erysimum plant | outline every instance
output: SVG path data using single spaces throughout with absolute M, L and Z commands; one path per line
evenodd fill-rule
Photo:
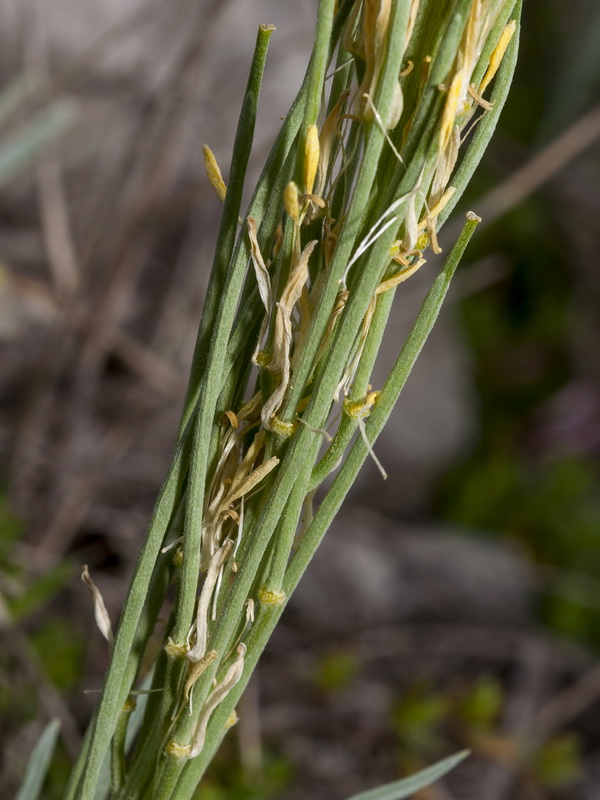
M 520 0 L 320 0 L 312 57 L 302 86 L 286 118 L 243 217 L 241 204 L 271 26 L 260 27 L 238 126 L 227 187 L 210 148 L 204 150 L 208 177 L 223 201 L 222 218 L 175 452 L 146 537 L 112 646 L 112 656 L 104 688 L 64 798 L 88 800 L 109 795 L 116 800 L 189 800 L 235 716 L 235 706 L 279 617 L 366 458 L 378 459 L 373 448 L 435 321 L 454 272 L 479 219 L 471 212 L 421 308 L 384 386 L 372 387 L 371 376 L 395 293 L 439 248 L 437 233 L 462 194 L 492 134 L 509 87 L 516 60 Z M 379 798 L 405 797 L 458 762 L 456 758 L 421 776 L 377 790 Z M 157 662 L 144 674 L 144 654 L 160 613 L 169 619 Z M 86 571 L 102 630 L 112 638 L 101 599 Z

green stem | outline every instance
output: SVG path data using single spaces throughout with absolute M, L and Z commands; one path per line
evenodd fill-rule
M 171 515 L 181 488 L 181 474 L 185 458 L 186 446 L 179 446 L 176 451 L 172 467 L 157 503 L 146 540 L 142 549 L 127 597 L 114 644 L 111 660 L 97 711 L 92 724 L 88 747 L 83 749 L 72 773 L 65 799 L 93 800 L 98 776 L 116 726 L 119 714 L 137 674 L 145 645 L 153 629 L 170 580 L 171 566 L 164 558 L 159 558 L 159 550 L 171 520 Z
M 493 88 L 491 94 L 492 111 L 486 112 L 477 124 L 467 151 L 451 181 L 452 186 L 456 187 L 456 192 L 439 215 L 438 223 L 440 226 L 446 221 L 460 199 L 465 189 L 472 177 L 496 128 L 500 114 L 505 104 L 513 77 L 518 57 L 520 26 L 518 26 L 510 42 L 494 81 Z M 511 14 L 511 18 L 519 21 L 522 8 L 522 0 L 518 0 Z
M 381 392 L 379 399 L 365 425 L 368 440 L 373 444 L 387 421 L 437 318 L 454 274 L 466 247 L 479 221 L 478 217 L 470 215 L 460 236 L 447 258 L 442 270 L 434 282 L 422 305 L 412 330 Z M 288 595 L 295 588 L 357 475 L 360 468 L 369 453 L 362 439 L 357 438 L 345 462 L 318 510 L 294 557 L 286 574 L 284 589 Z
M 266 591 L 278 594 L 282 589 L 283 580 L 292 549 L 300 515 L 307 492 L 306 482 L 298 480 L 295 484 L 289 497 L 284 511 L 278 531 L 273 543 L 273 555 L 266 583 Z
M 223 307 L 218 317 L 219 328 L 213 334 L 210 350 L 206 361 L 207 370 L 201 381 L 191 464 L 182 577 L 181 601 L 177 616 L 177 624 L 173 635 L 176 641 L 182 641 L 191 623 L 195 599 L 195 589 L 198 578 L 200 529 L 203 511 L 203 495 L 207 469 L 205 445 L 213 418 L 216 395 L 211 384 L 211 371 L 218 373 L 227 350 L 227 338 L 232 326 L 223 324 L 226 313 Z M 318 27 L 307 82 L 307 102 L 309 109 L 304 118 L 311 114 L 311 103 L 318 106 L 327 60 L 329 56 L 334 0 L 323 0 L 319 13 L 320 28 Z M 168 789 L 178 772 L 177 762 L 169 760 L 166 765 L 160 782 L 156 789 L 157 797 L 167 796 Z M 177 734 L 188 735 L 194 725 L 194 720 L 185 720 Z M 234 283 L 231 277 L 235 267 L 229 269 L 229 283 L 226 287 L 221 306 L 227 306 L 228 287 Z M 233 592 L 247 582 L 239 575 L 236 579 Z M 267 538 L 253 570 L 254 575 L 269 539 Z M 231 302 L 231 310 L 235 310 L 239 288 Z M 232 626 L 224 632 L 224 638 L 230 638 Z M 243 571 L 252 579 L 245 562 Z M 215 647 L 221 654 L 226 647 Z M 246 597 L 239 604 L 240 611 Z M 226 334 L 220 337 L 221 332 Z
M 297 407 L 314 367 L 314 361 L 327 326 L 340 287 L 339 282 L 342 277 L 358 235 L 363 226 L 364 209 L 368 204 L 373 184 L 375 180 L 380 156 L 385 139 L 383 133 L 376 124 L 366 125 L 365 150 L 347 217 L 340 232 L 326 282 L 312 317 L 306 339 L 290 382 L 280 417 L 287 422 L 293 422 Z M 397 79 L 403 55 L 400 48 L 388 48 L 376 99 L 377 107 L 382 118 L 388 118 L 392 106 Z M 395 7 L 389 35 L 389 42 L 402 41 L 410 6 L 410 2 L 398 2 Z
M 310 126 L 317 123 L 326 70 L 329 61 L 330 53 L 332 28 L 334 19 L 335 0 L 321 0 L 319 5 L 314 45 L 308 72 L 306 103 L 303 123 L 301 131 L 300 145 L 297 152 L 296 182 L 302 191 L 306 191 L 303 182 L 303 171 L 307 133 Z
M 111 745 L 111 793 L 116 796 L 124 784 L 126 769 L 125 765 L 126 741 L 127 728 L 131 714 L 135 708 L 135 700 L 129 697 L 126 701 L 120 714 Z
M 189 382 L 180 429 L 180 433 L 187 424 L 198 402 L 200 381 L 204 375 L 209 359 L 208 352 L 214 329 L 220 318 L 222 295 L 228 279 L 228 272 L 233 251 L 247 167 L 252 145 L 258 102 L 270 36 L 275 28 L 271 26 L 260 26 L 233 147 L 229 180 L 223 208 L 208 289 L 192 362 Z M 255 193 L 255 198 L 264 187 L 271 165 L 267 162 Z M 284 140 L 285 125 L 279 139 Z
M 225 723 L 240 697 L 255 667 L 259 657 L 283 612 L 286 603 L 296 587 L 368 454 L 362 439 L 357 439 L 349 457 L 341 469 L 327 495 L 318 510 L 286 572 L 283 587 L 286 597 L 280 605 L 262 607 L 246 641 L 247 649 L 243 677 L 215 711 L 209 725 L 204 748 L 198 757 L 187 763 L 170 799 L 190 798 L 225 735 Z M 449 255 L 440 274 L 436 279 L 421 308 L 412 331 L 382 391 L 380 399 L 366 425 L 367 434 L 372 443 L 381 431 L 436 320 L 457 266 L 477 223 L 476 219 L 468 220 L 459 239 Z
M 191 625 L 199 576 L 201 531 L 210 439 L 215 422 L 214 417 L 217 400 L 222 387 L 222 364 L 225 357 L 245 272 L 245 262 L 230 264 L 240 209 L 245 176 L 253 139 L 260 87 L 272 28 L 260 27 L 233 150 L 231 177 L 225 200 L 212 274 L 221 275 L 223 280 L 217 282 L 222 290 L 215 319 L 212 320 L 210 342 L 200 385 L 193 435 L 184 531 L 183 557 L 175 627 L 172 635 L 176 642 L 183 641 Z
M 199 331 L 176 451 L 157 504 L 124 608 L 105 685 L 94 721 L 68 787 L 66 800 L 92 800 L 102 765 L 113 739 L 113 793 L 123 799 L 188 800 L 223 735 L 224 725 L 286 603 L 273 603 L 280 591 L 290 596 L 368 454 L 368 446 L 355 435 L 356 421 L 344 415 L 333 443 L 315 467 L 322 442 L 318 430 L 326 425 L 336 388 L 357 342 L 366 312 L 389 263 L 389 245 L 406 228 L 404 207 L 391 225 L 354 264 L 347 280 L 348 298 L 329 340 L 323 340 L 349 262 L 359 242 L 398 198 L 418 190 L 418 204 L 423 204 L 437 157 L 440 115 L 446 98 L 440 87 L 453 69 L 473 0 L 452 0 L 440 10 L 432 0 L 423 0 L 423 6 L 439 25 L 432 34 L 419 21 L 416 36 L 433 59 L 427 81 L 411 77 L 405 83 L 414 98 L 410 128 L 404 122 L 391 135 L 396 143 L 405 131 L 400 164 L 378 122 L 354 121 L 347 139 L 357 143 L 327 212 L 339 217 L 333 254 L 326 267 L 323 241 L 310 260 L 310 283 L 313 288 L 311 318 L 306 335 L 296 336 L 293 372 L 279 416 L 283 422 L 295 423 L 300 399 L 308 401 L 300 423 L 290 438 L 269 434 L 261 459 L 277 454 L 280 464 L 248 495 L 245 532 L 234 564 L 227 565 L 218 598 L 218 611 L 207 646 L 220 654 L 193 686 L 194 715 L 182 713 L 168 737 L 183 745 L 188 744 L 215 677 L 221 680 L 230 665 L 230 652 L 242 633 L 244 602 L 258 595 L 264 602 L 245 641 L 248 647 L 242 680 L 212 714 L 202 754 L 188 763 L 161 754 L 173 707 L 181 697 L 182 658 L 173 664 L 161 653 L 154 686 L 162 682 L 163 696 L 152 700 L 125 776 L 123 705 L 132 686 L 169 585 L 173 560 L 159 555 L 166 532 L 174 528 L 176 507 L 184 514 L 184 552 L 171 633 L 176 643 L 184 643 L 192 621 L 199 577 L 201 531 L 209 477 L 213 474 L 220 436 L 218 416 L 241 400 L 250 376 L 249 356 L 262 310 L 252 274 L 248 272 L 249 244 L 245 229 L 236 233 L 270 30 L 261 26 L 238 126 L 229 181 L 205 308 Z M 294 169 L 302 173 L 308 127 L 318 122 L 326 68 L 354 0 L 344 0 L 334 19 L 335 0 L 320 0 L 314 50 L 305 80 L 263 171 L 248 210 L 260 223 L 258 237 L 266 258 L 271 252 L 281 212 L 281 194 Z M 470 218 L 422 306 L 413 329 L 365 424 L 366 437 L 373 442 L 383 427 L 436 318 L 459 259 L 478 221 Z M 514 36 L 491 91 L 494 108 L 480 120 L 467 153 L 455 175 L 456 195 L 440 216 L 440 226 L 467 183 L 491 135 L 507 93 L 516 58 L 517 40 Z M 389 118 L 404 57 L 402 46 L 412 0 L 395 0 L 387 33 L 387 47 L 372 99 L 382 119 Z M 358 403 L 365 395 L 395 293 L 391 290 L 378 298 L 349 398 Z M 349 452 L 291 560 L 294 536 L 305 498 Z M 520 14 L 521 1 L 505 0 L 475 72 L 482 72 L 509 13 Z M 324 236 L 322 216 L 299 230 L 303 242 Z M 289 242 L 271 276 L 275 286 L 278 269 L 285 271 Z M 333 80 L 338 94 L 346 76 L 343 71 Z M 271 598 L 259 591 L 264 581 Z M 241 444 L 246 449 L 251 434 Z
M 378 297 L 375 312 L 373 316 L 349 398 L 351 402 L 358 403 L 364 399 L 368 391 L 368 385 L 379 350 L 395 294 L 395 288 Z M 358 421 L 344 412 L 333 441 L 313 470 L 308 490 L 313 490 L 319 486 L 327 476 L 339 466 L 345 452 L 358 426 Z
M 297 481 L 308 481 L 308 475 L 320 444 L 319 436 L 310 429 L 320 428 L 328 412 L 333 393 L 353 340 L 354 332 L 347 336 L 347 329 L 358 329 L 379 276 L 364 276 L 363 284 L 351 300 L 332 349 L 331 361 L 338 365 L 337 370 L 322 370 L 315 384 L 311 402 L 304 417 L 308 425 L 300 428 L 293 438 L 282 462 L 278 468 L 266 500 L 243 565 L 233 585 L 224 609 L 211 638 L 211 647 L 221 654 L 227 651 L 232 632 L 236 627 L 255 574 L 272 535 L 279 522 L 290 493 Z M 385 119 L 391 107 L 394 85 L 402 55 L 389 48 L 387 70 L 388 80 L 381 82 L 378 106 Z M 368 137 L 372 143 L 366 147 L 372 158 L 362 178 L 366 200 L 376 172 L 378 158 L 383 142 L 383 133 L 375 126 L 371 126 Z M 329 289 L 331 301 L 335 300 L 338 289 L 337 283 L 345 266 L 339 242 L 324 293 Z M 219 665 L 215 664 L 213 668 L 206 671 L 196 686 L 193 703 L 200 708 Z M 408 12 L 408 4 L 398 4 L 392 24 L 403 32 Z M 194 725 L 189 720 L 177 731 L 178 741 L 185 741 Z M 354 197 L 352 207 L 356 212 L 353 226 L 357 228 L 363 205 Z M 312 347 L 315 352 L 321 337 L 316 335 L 313 329 Z M 379 258 L 382 264 L 382 245 L 373 252 L 373 258 Z M 327 308 L 322 317 L 323 331 L 330 312 Z M 326 300 L 320 299 L 319 310 L 328 305 Z M 356 235 L 351 235 L 348 250 L 354 241 Z M 383 249 L 390 248 L 388 242 L 383 244 Z M 170 781 L 176 771 L 171 769 Z M 289 393 L 293 394 L 291 383 Z

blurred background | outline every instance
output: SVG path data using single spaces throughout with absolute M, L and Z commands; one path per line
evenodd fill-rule
M 242 703 L 238 723 L 197 795 L 200 800 L 337 799 L 400 776 L 468 746 L 473 756 L 441 785 L 421 794 L 422 800 L 597 800 L 600 796 L 600 282 L 600 5 L 594 0 L 526 0 L 517 78 L 494 140 L 463 203 L 484 218 L 454 283 L 448 302 L 376 452 L 391 477 L 384 484 L 372 462 L 365 465 L 358 484 L 294 598 Z M 150 513 L 171 454 L 221 207 L 203 172 L 201 145 L 209 143 L 225 173 L 258 23 L 275 23 L 248 186 L 253 184 L 306 67 L 316 14 L 317 0 L 94 0 L 0 0 L 0 630 L 1 798 L 12 798 L 29 751 L 49 717 L 62 721 L 61 743 L 44 798 L 58 800 L 100 687 L 108 656 L 79 573 L 87 563 L 116 621 Z M 433 261 L 400 289 L 376 387 L 397 352 L 437 267 Z M 439 237 L 447 250 L 461 221 L 458 211 Z

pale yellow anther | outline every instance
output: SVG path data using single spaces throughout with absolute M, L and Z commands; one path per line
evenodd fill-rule
M 135 697 L 128 697 L 124 704 L 122 709 L 123 713 L 131 713 L 135 710 L 137 705 L 137 701 Z
M 313 124 L 308 127 L 305 144 L 304 163 L 304 192 L 311 195 L 313 189 L 318 167 L 320 150 L 318 130 L 317 126 Z
M 380 395 L 380 391 L 371 391 L 366 397 L 364 401 L 360 402 L 355 402 L 348 398 L 345 399 L 343 404 L 344 412 L 353 419 L 363 419 L 369 416 L 373 407 L 377 401 Z
M 272 431 L 280 435 L 288 437 L 293 435 L 296 429 L 296 425 L 292 422 L 286 422 L 282 420 L 277 416 L 273 416 L 270 421 L 270 426 Z
M 284 190 L 283 199 L 285 209 L 288 216 L 296 222 L 299 218 L 300 211 L 299 204 L 299 193 L 298 188 L 295 182 L 291 181 L 286 185 Z
M 280 605 L 286 601 L 286 593 L 282 591 L 272 591 L 263 586 L 258 592 L 258 600 L 261 605 L 272 606 Z
M 429 235 L 425 230 L 418 238 L 415 247 L 415 249 L 421 252 L 426 249 L 429 244 Z
M 370 391 L 363 402 L 352 402 L 349 397 L 343 402 L 344 412 L 357 421 L 358 428 L 364 444 L 368 452 L 381 474 L 384 480 L 387 479 L 387 473 L 376 456 L 371 443 L 367 435 L 364 420 L 369 417 L 372 410 L 380 395 L 380 391 Z
M 181 745 L 173 741 L 169 741 L 165 748 L 164 753 L 178 760 L 186 760 L 190 758 L 192 748 L 191 745 Z
M 172 658 L 185 658 L 187 654 L 188 649 L 185 643 L 181 644 L 175 643 L 170 636 L 164 646 L 164 649 L 168 656 Z
M 232 727 L 237 724 L 239 718 L 236 710 L 234 708 L 226 719 L 225 726 L 225 730 L 229 730 Z
M 487 87 L 494 77 L 499 68 L 506 50 L 516 30 L 516 21 L 512 20 L 505 27 L 496 46 L 491 55 L 488 68 L 479 88 L 479 96 L 483 95 Z
M 381 392 L 379 390 L 375 390 L 368 393 L 366 400 L 366 404 L 370 407 L 374 406 L 378 400 L 380 396 Z
M 255 361 L 257 365 L 263 367 L 267 367 L 271 363 L 272 359 L 272 355 L 266 351 L 262 350 L 256 354 Z
M 203 148 L 205 169 L 210 182 L 216 191 L 221 201 L 224 201 L 226 193 L 226 185 L 224 181 L 219 167 L 215 157 L 212 151 L 208 145 L 204 145 Z

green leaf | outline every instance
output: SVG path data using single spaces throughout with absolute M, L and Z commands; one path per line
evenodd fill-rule
M 60 723 L 58 719 L 53 719 L 45 728 L 30 756 L 26 769 L 23 782 L 15 800 L 37 800 L 40 796 L 41 791 L 55 746 L 59 731 Z
M 469 751 L 463 751 L 441 761 L 434 765 L 407 778 L 384 785 L 353 796 L 347 800 L 401 800 L 410 796 L 440 779 L 465 759 L 469 755 Z

